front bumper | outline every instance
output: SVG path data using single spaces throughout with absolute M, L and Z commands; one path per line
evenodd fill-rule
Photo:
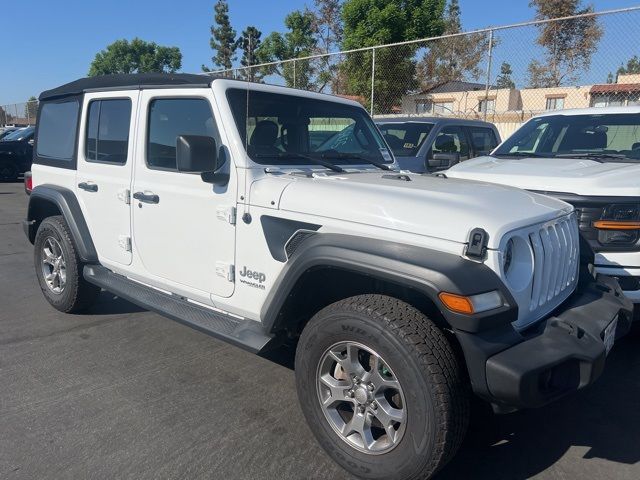
M 601 374 L 604 369 L 607 353 L 604 338 L 605 330 L 617 319 L 615 338 L 620 338 L 628 332 L 631 324 L 633 303 L 624 296 L 616 280 L 610 277 L 598 276 L 597 280 L 582 284 L 574 294 L 546 320 L 537 325 L 534 332 L 523 334 L 504 327 L 475 334 L 456 332 L 465 353 L 474 392 L 504 410 L 538 407 L 553 401 L 593 383 Z M 469 362 L 481 362 L 481 368 Z

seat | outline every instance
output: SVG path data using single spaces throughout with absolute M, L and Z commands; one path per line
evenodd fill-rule
M 636 142 L 634 143 L 633 144 L 631 150 L 640 150 L 640 142 Z
M 436 139 L 434 144 L 434 148 L 437 152 L 446 153 L 459 153 L 455 142 L 455 136 L 446 134 L 440 134 Z
M 275 122 L 268 120 L 262 120 L 257 123 L 252 135 L 249 143 L 254 153 L 266 155 L 278 155 L 282 151 L 275 146 L 278 138 L 279 128 Z

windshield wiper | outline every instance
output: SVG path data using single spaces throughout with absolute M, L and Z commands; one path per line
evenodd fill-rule
M 495 153 L 490 155 L 490 156 L 497 157 L 524 157 L 541 158 L 545 158 L 549 157 L 546 155 L 530 152 L 512 152 L 510 153 Z
M 268 158 L 291 159 L 303 159 L 315 164 L 323 166 L 335 172 L 342 173 L 346 171 L 343 168 L 328 161 L 302 154 L 298 153 L 288 152 L 282 152 L 277 154 L 259 154 L 253 155 L 257 158 Z
M 589 152 L 584 153 L 575 153 L 557 154 L 556 157 L 563 158 L 583 158 L 597 160 L 613 159 L 618 160 L 635 160 L 623 154 Z
M 332 152 L 331 154 L 325 153 L 321 155 L 322 158 L 339 160 L 340 159 L 353 159 L 361 161 L 375 166 L 380 169 L 387 171 L 391 171 L 394 169 L 388 165 L 371 159 L 356 153 L 350 153 Z

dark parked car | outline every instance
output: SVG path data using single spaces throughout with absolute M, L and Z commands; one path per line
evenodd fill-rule
M 402 169 L 418 173 L 445 170 L 455 164 L 465 160 L 490 153 L 500 142 L 500 134 L 493 123 L 473 120 L 437 117 L 397 117 L 375 120 L 378 126 Z
M 20 128 L 18 127 L 1 127 L 0 130 L 0 141 L 18 129 Z
M 0 143 L 0 180 L 5 181 L 11 181 L 15 180 L 22 174 L 30 169 L 32 160 L 33 148 L 33 140 L 35 127 L 32 126 L 17 130 L 4 137 Z

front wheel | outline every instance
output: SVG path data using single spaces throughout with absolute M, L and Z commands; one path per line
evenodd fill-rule
M 380 295 L 362 295 L 337 302 L 325 308 L 313 317 L 303 331 L 296 352 L 296 383 L 302 410 L 316 438 L 331 457 L 345 469 L 361 478 L 409 480 L 430 478 L 452 458 L 464 438 L 469 417 L 469 398 L 464 373 L 450 344 L 441 331 L 422 313 L 398 299 Z

